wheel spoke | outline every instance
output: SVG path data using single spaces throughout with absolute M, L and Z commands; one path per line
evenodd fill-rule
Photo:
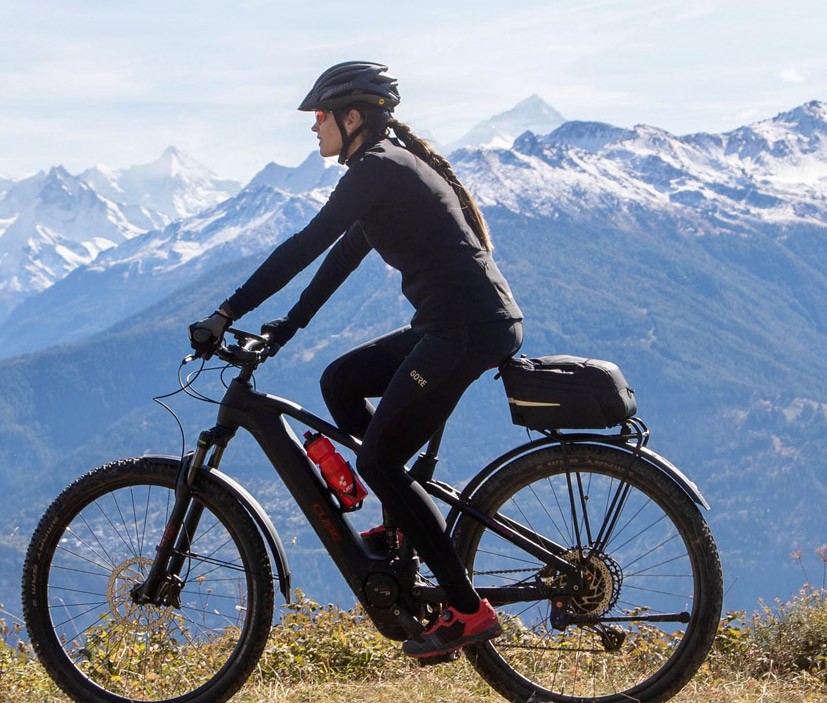
M 63 521 L 60 530 L 36 531 L 26 561 L 24 578 L 37 582 L 24 596 L 24 609 L 31 639 L 48 672 L 77 699 L 100 699 L 94 687 L 104 688 L 110 701 L 156 701 L 184 697 L 197 688 L 206 687 L 205 699 L 222 698 L 238 689 L 254 666 L 271 626 L 273 590 L 267 554 L 260 536 L 245 510 L 230 494 L 208 484 L 198 490 L 204 513 L 189 552 L 181 555 L 187 573 L 180 594 L 181 608 L 133 603 L 132 590 L 145 580 L 174 502 L 177 467 L 141 459 L 109 465 L 80 480 L 54 503 L 49 512 Z M 44 603 L 30 593 L 45 594 Z M 40 525 L 55 521 L 47 515 Z
M 474 494 L 475 505 L 480 511 L 532 531 L 534 541 L 561 557 L 580 573 L 582 587 L 573 592 L 568 573 L 537 561 L 506 538 L 463 516 L 457 526 L 460 552 L 477 590 L 497 600 L 504 632 L 500 638 L 478 649 L 471 661 L 503 695 L 518 695 L 521 700 L 557 698 L 612 703 L 657 697 L 660 692 L 684 684 L 701 664 L 715 634 L 722 595 L 720 568 L 714 544 L 698 510 L 681 489 L 662 478 L 653 467 L 623 451 L 588 445 L 571 445 L 564 451 L 552 446 L 515 459 L 489 478 Z M 558 593 L 549 600 L 526 601 L 533 593 Z

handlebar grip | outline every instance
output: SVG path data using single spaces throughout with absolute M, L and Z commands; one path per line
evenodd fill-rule
M 213 335 L 208 329 L 195 327 L 191 332 L 191 339 L 195 342 L 201 344 L 209 343 L 212 339 Z

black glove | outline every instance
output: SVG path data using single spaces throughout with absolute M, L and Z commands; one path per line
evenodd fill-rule
M 271 344 L 275 344 L 282 348 L 295 334 L 297 329 L 293 323 L 287 318 L 279 318 L 263 324 L 261 328 L 261 334 L 268 337 Z
M 220 344 L 227 329 L 232 324 L 232 319 L 218 311 L 208 317 L 189 325 L 189 334 L 191 347 L 196 351 L 197 355 L 207 359 L 211 357 Z

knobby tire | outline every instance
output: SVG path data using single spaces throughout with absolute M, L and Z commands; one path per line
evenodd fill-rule
M 244 508 L 219 485 L 207 479 L 198 481 L 196 496 L 204 511 L 182 568 L 181 607 L 133 604 L 130 589 L 145 578 L 175 498 L 176 466 L 139 457 L 102 466 L 74 482 L 50 506 L 36 529 L 24 563 L 23 608 L 31 642 L 43 666 L 58 685 L 75 700 L 85 703 L 125 703 L 129 701 L 183 703 L 220 703 L 230 698 L 252 673 L 265 646 L 272 621 L 274 593 L 269 557 L 260 534 Z
M 551 701 L 562 703 L 656 703 L 670 699 L 690 680 L 708 654 L 719 623 L 722 600 L 722 573 L 715 543 L 697 506 L 682 488 L 660 471 L 629 451 L 596 445 L 571 445 L 544 448 L 514 459 L 489 478 L 476 492 L 472 502 L 488 516 L 504 516 L 564 547 L 563 558 L 582 567 L 586 588 L 566 606 L 582 622 L 553 626 L 551 600 L 498 606 L 504 636 L 483 645 L 467 648 L 466 655 L 485 680 L 506 699 L 521 703 Z M 480 523 L 465 516 L 460 519 L 454 533 L 458 550 L 477 588 L 542 583 L 561 588 L 566 578 L 500 537 Z M 688 614 L 688 622 L 658 622 L 653 616 L 679 612 Z

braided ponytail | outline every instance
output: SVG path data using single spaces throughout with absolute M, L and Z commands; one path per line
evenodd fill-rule
M 429 143 L 416 136 L 408 125 L 402 123 L 391 117 L 387 122 L 387 127 L 392 129 L 397 138 L 402 142 L 406 149 L 426 163 L 444 178 L 454 190 L 459 200 L 465 220 L 476 236 L 481 246 L 487 251 L 492 251 L 493 247 L 487 225 L 481 212 L 470 193 L 459 181 L 454 173 L 450 164 L 446 159 L 432 148 Z

